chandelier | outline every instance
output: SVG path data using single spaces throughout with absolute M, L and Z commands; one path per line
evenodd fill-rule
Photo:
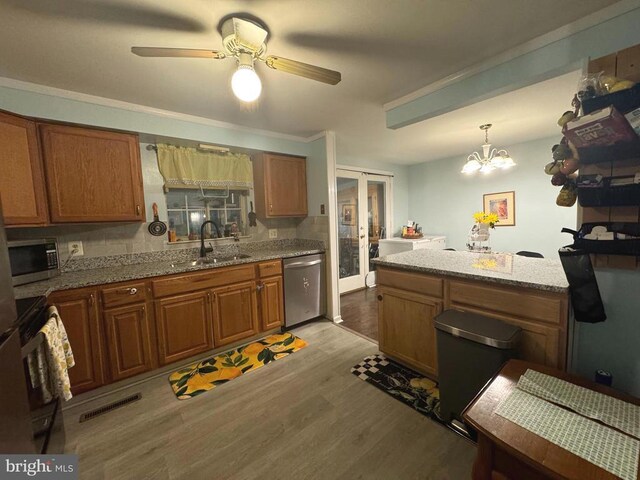
M 477 152 L 473 152 L 468 158 L 461 172 L 465 174 L 472 174 L 479 171 L 485 175 L 496 169 L 508 169 L 516 165 L 506 150 L 503 149 L 499 150 L 492 148 L 488 140 L 488 131 L 493 124 L 485 124 L 478 127 L 485 132 L 485 142 L 482 146 L 483 153 L 482 156 Z

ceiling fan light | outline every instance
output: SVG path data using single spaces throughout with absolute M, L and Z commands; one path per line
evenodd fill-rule
M 481 163 L 474 159 L 469 159 L 466 163 L 461 171 L 461 173 L 468 174 L 474 173 L 475 172 L 481 168 Z
M 235 96 L 240 100 L 244 102 L 252 102 L 258 99 L 261 93 L 262 87 L 261 80 L 255 71 L 252 66 L 240 64 L 232 76 L 231 83 L 232 90 Z

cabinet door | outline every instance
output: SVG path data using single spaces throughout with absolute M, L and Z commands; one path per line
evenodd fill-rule
M 265 154 L 265 165 L 266 217 L 307 216 L 306 158 L 304 158 L 269 154 Z
M 155 307 L 158 338 L 159 361 L 162 365 L 174 362 L 204 352 L 213 348 L 209 292 L 197 292 L 197 293 L 177 295 L 158 300 Z
M 144 221 L 143 193 L 138 139 L 136 135 L 58 125 L 41 124 L 40 127 L 49 199 L 50 216 L 53 223 L 81 222 Z
M 212 290 L 213 317 L 215 345 L 219 346 L 234 342 L 255 335 L 259 332 L 257 313 L 257 303 L 254 282 L 244 282 L 227 287 L 223 287 Z
M 379 347 L 381 351 L 429 376 L 437 376 L 436 337 L 434 323 L 434 317 L 442 312 L 442 301 L 427 296 L 386 287 L 379 287 Z
M 151 370 L 153 365 L 149 321 L 145 304 L 134 305 L 104 310 L 104 321 L 107 353 L 108 353 L 111 377 L 113 381 L 119 380 Z
M 49 296 L 49 303 L 57 307 L 61 319 L 65 327 L 75 360 L 75 366 L 69 369 L 69 374 L 73 395 L 97 388 L 105 384 L 102 349 L 101 332 L 99 322 L 97 304 L 97 292 L 93 290 L 83 290 L 66 291 L 56 292 Z
M 262 331 L 276 328 L 284 324 L 283 286 L 282 277 L 273 277 L 261 281 L 258 287 L 260 294 L 260 307 L 261 327 Z
M 5 225 L 40 225 L 48 222 L 44 177 L 35 122 L 16 116 L 0 113 L 0 169 L 2 173 L 0 177 L 0 195 Z
M 563 370 L 566 368 L 566 336 L 564 330 L 556 326 L 504 314 L 491 310 L 485 310 L 481 308 L 473 308 L 466 305 L 451 304 L 453 309 L 472 312 L 498 319 L 521 328 L 522 332 L 518 348 L 520 359 Z

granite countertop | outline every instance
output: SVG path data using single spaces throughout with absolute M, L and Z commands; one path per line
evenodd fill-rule
M 325 248 L 321 245 L 305 244 L 301 245 L 280 245 L 261 248 L 252 248 L 246 251 L 241 250 L 231 253 L 249 254 L 250 258 L 241 258 L 212 264 L 192 265 L 190 261 L 196 259 L 197 255 L 186 257 L 180 256 L 172 258 L 162 254 L 158 255 L 159 259 L 152 262 L 153 256 L 146 255 L 145 262 L 114 265 L 114 260 L 107 257 L 96 258 L 98 267 L 64 272 L 51 279 L 15 287 L 14 294 L 16 299 L 26 298 L 35 296 L 46 295 L 54 291 L 85 287 L 180 273 L 219 268 L 268 260 L 294 257 L 311 254 L 323 253 Z M 218 253 L 225 256 L 230 254 L 227 252 L 208 253 L 208 257 L 215 257 Z
M 511 254 L 490 254 L 461 251 L 428 250 L 423 249 L 390 255 L 372 260 L 376 265 L 432 274 L 436 274 L 530 288 L 547 291 L 564 293 L 568 291 L 568 283 L 560 261 L 555 259 L 530 258 Z

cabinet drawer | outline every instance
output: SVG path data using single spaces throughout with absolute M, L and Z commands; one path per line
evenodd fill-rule
M 265 262 L 258 264 L 259 276 L 261 278 L 278 275 L 282 275 L 282 264 L 281 260 L 276 260 L 274 261 Z
M 129 283 L 102 289 L 101 294 L 102 303 L 105 308 L 131 304 L 145 301 L 146 297 L 145 292 L 145 282 L 138 282 L 136 283 Z
M 255 264 L 248 264 L 240 266 L 210 269 L 202 272 L 183 274 L 185 275 L 176 275 L 157 280 L 151 282 L 154 296 L 156 298 L 183 293 L 188 293 L 201 290 L 218 287 L 255 279 Z
M 485 286 L 464 282 L 450 281 L 450 293 L 451 303 L 473 306 L 486 310 L 505 313 L 522 318 L 527 318 L 557 324 L 563 324 L 568 313 L 567 296 L 562 294 L 538 292 L 533 290 L 495 285 Z
M 437 298 L 443 298 L 443 280 L 439 278 L 434 277 L 424 274 L 414 273 L 384 268 L 377 269 L 377 284 L 404 290 L 415 292 Z

